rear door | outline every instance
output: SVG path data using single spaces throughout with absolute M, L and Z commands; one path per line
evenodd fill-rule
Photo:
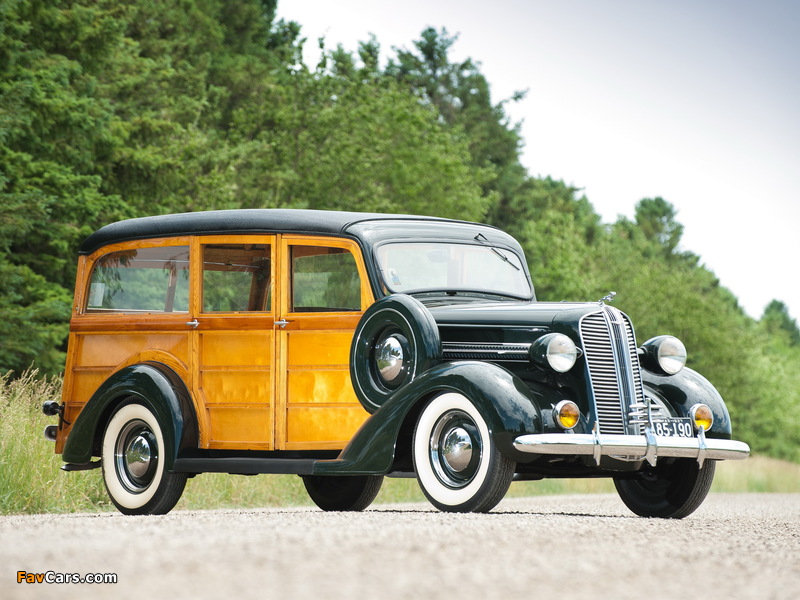
M 207 236 L 195 241 L 193 252 L 200 256 L 195 276 L 199 282 L 199 296 L 194 303 L 194 376 L 193 387 L 200 406 L 198 413 L 200 424 L 201 446 L 206 448 L 269 450 L 275 448 L 275 272 L 276 236 Z

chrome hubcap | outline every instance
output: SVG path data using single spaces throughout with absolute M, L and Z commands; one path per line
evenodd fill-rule
M 443 414 L 436 424 L 431 434 L 430 443 L 430 458 L 433 469 L 437 477 L 445 486 L 456 489 L 463 487 L 469 484 L 477 473 L 480 462 L 482 449 L 482 440 L 476 425 L 469 415 L 460 410 L 452 410 Z
M 150 428 L 144 421 L 135 420 L 126 424 L 117 437 L 114 460 L 115 468 L 119 481 L 129 492 L 140 493 L 147 489 L 153 480 L 158 466 L 158 445 L 156 437 Z
M 457 472 L 461 472 L 468 467 L 473 454 L 472 447 L 472 441 L 467 431 L 461 427 L 455 427 L 445 434 L 442 449 L 442 458 L 452 471 Z
M 133 477 L 140 478 L 146 474 L 151 461 L 151 445 L 149 437 L 143 433 L 135 437 L 131 442 L 125 454 L 126 469 L 130 472 Z

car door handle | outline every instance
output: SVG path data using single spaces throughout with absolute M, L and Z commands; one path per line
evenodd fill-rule
M 196 328 L 200 325 L 199 321 L 196 318 L 191 321 L 185 323 L 186 325 L 191 327 Z
M 289 321 L 284 319 L 280 319 L 282 320 L 275 321 L 274 324 L 278 326 L 282 329 L 292 321 Z

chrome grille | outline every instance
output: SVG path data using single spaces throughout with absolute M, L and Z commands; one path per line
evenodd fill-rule
M 632 327 L 626 316 L 615 308 L 605 306 L 599 311 L 586 316 L 582 319 L 580 329 L 583 346 L 586 357 L 598 418 L 599 431 L 603 433 L 618 434 L 628 433 L 625 423 L 628 411 L 631 406 L 644 401 L 636 344 Z

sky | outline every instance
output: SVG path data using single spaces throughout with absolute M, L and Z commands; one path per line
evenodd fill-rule
M 329 50 L 340 44 L 353 52 L 374 33 L 386 59 L 394 48 L 410 49 L 428 25 L 459 36 L 451 51 L 451 61 L 473 58 L 491 86 L 493 103 L 512 97 L 515 91 L 528 90 L 524 100 L 504 105 L 513 123 L 520 123 L 524 145 L 522 162 L 532 176 L 548 176 L 579 188 L 607 224 L 621 216 L 633 217 L 638 200 L 660 196 L 672 204 L 684 229 L 680 250 L 693 252 L 738 298 L 743 309 L 756 319 L 773 298 L 785 303 L 794 319 L 800 321 L 800 198 L 800 2 L 793 0 L 492 0 L 406 0 L 402 3 L 371 0 L 280 0 L 277 17 L 301 24 L 307 65 L 316 65 L 320 36 Z

